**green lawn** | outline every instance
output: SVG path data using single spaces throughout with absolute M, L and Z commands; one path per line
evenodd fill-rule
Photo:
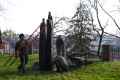
M 120 62 L 117 61 L 113 62 L 96 62 L 96 63 L 81 67 L 82 68 L 71 70 L 68 72 L 63 73 L 49 72 L 32 72 L 31 69 L 28 73 L 24 74 L 17 73 L 17 69 L 16 68 L 19 63 L 19 60 L 18 60 L 11 64 L 12 60 L 6 55 L 4 56 L 0 56 L 0 80 L 120 80 Z M 30 57 L 30 61 L 28 65 L 29 69 L 30 68 L 32 63 L 38 60 L 38 55 L 31 55 Z M 5 64 L 6 62 L 7 60 L 7 64 Z

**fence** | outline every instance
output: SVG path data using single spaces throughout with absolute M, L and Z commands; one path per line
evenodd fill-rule
M 111 59 L 114 60 L 120 60 L 120 47 L 112 46 L 112 48 L 110 52 L 111 52 Z

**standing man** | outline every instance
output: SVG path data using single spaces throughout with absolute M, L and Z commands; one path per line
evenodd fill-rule
M 56 44 L 57 56 L 63 56 L 64 58 L 64 43 L 62 37 L 61 39 L 61 35 L 60 35 L 57 37 Z
M 19 36 L 19 40 L 16 44 L 15 49 L 15 55 L 17 58 L 17 55 L 20 59 L 20 65 L 18 67 L 18 71 L 24 73 L 26 72 L 26 65 L 28 61 L 28 54 L 27 49 L 28 51 L 27 46 L 27 40 L 24 39 L 24 34 L 20 34 Z

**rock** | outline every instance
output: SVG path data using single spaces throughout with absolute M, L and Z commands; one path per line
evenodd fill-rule
M 54 59 L 54 65 L 56 65 L 57 71 L 60 72 L 65 72 L 69 70 L 69 66 L 67 61 L 66 58 L 65 58 L 61 56 L 56 56 Z

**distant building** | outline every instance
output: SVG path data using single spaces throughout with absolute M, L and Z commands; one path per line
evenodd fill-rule
M 119 45 L 120 46 L 119 40 L 120 40 L 120 39 L 116 38 L 115 36 L 108 35 L 104 35 L 102 41 L 102 46 L 103 44 L 106 45 L 118 46 Z M 98 37 L 100 36 L 96 36 L 96 39 L 91 42 L 92 47 L 91 45 L 91 51 L 96 52 L 98 48 L 100 38 Z M 95 33 L 94 35 L 96 35 Z

